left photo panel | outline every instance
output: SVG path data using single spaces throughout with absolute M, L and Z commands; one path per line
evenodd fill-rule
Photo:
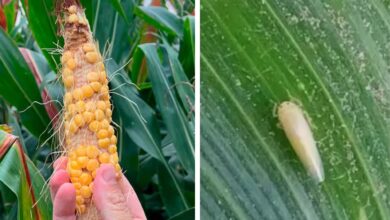
M 195 33 L 195 0 L 95 0 L 36 0 L 32 1 L 4 0 L 0 3 L 0 219 L 52 219 L 56 220 L 73 219 L 195 219 L 195 90 Z

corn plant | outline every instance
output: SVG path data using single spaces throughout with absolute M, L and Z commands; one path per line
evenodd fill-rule
M 53 161 L 61 155 L 69 157 L 68 170 L 77 192 L 77 214 L 82 215 L 89 210 L 94 175 L 101 163 L 112 163 L 116 167 L 118 174 L 123 173 L 133 186 L 144 208 L 148 218 L 159 219 L 184 219 L 194 217 L 194 18 L 191 14 L 194 8 L 193 1 L 176 1 L 168 2 L 152 1 L 151 6 L 135 0 L 61 1 L 21 1 L 11 0 L 2 5 L 0 13 L 4 14 L 4 22 L 0 21 L 0 122 L 0 202 L 0 219 L 51 219 L 52 207 L 47 184 L 51 176 Z

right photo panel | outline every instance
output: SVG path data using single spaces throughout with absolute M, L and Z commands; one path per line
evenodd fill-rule
M 325 0 L 244 0 L 240 1 L 226 0 L 201 0 L 201 146 L 201 219 L 305 219 L 309 220 L 324 219 L 375 219 L 390 219 L 390 36 L 390 2 L 383 0 L 349 0 L 345 1 Z

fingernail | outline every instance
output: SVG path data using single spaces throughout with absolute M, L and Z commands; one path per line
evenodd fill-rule
M 103 178 L 105 181 L 106 182 L 110 184 L 116 184 L 116 175 L 115 170 L 114 168 L 110 166 L 109 168 L 105 169 L 103 174 Z

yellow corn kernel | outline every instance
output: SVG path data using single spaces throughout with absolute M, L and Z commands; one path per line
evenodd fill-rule
M 85 198 L 90 198 L 92 193 L 91 192 L 90 188 L 88 187 L 90 186 L 82 186 L 80 190 L 81 191 L 81 195 Z
M 99 154 L 99 150 L 93 145 L 91 145 L 87 147 L 87 156 L 92 159 L 96 158 Z
M 70 58 L 66 63 L 66 67 L 70 69 L 70 70 L 74 70 L 76 67 L 76 61 L 72 58 Z
M 76 190 L 76 196 L 81 196 L 81 194 L 80 190 Z M 78 180 L 77 181 L 78 183 Z M 80 183 L 80 185 L 81 185 L 81 184 Z
M 74 113 L 76 112 L 76 106 L 73 104 L 69 104 L 71 105 L 66 106 L 65 116 L 66 118 L 65 123 L 65 127 L 67 123 L 69 126 L 69 122 L 72 120 L 73 114 Z M 69 106 L 73 106 L 71 107 L 69 109 Z
M 106 108 L 106 103 L 105 102 L 100 100 L 100 101 L 97 102 L 97 108 L 103 110 L 103 112 Z
M 92 171 L 92 177 L 95 178 L 96 176 L 96 170 L 94 171 Z
M 82 17 L 79 21 L 79 23 L 83 25 L 87 25 L 88 23 L 88 21 L 86 17 Z
M 75 124 L 79 127 L 80 127 L 84 126 L 85 122 L 82 115 L 80 114 L 78 114 L 74 116 L 73 120 Z
M 69 169 L 68 172 L 70 176 L 72 183 L 77 182 L 79 182 L 79 178 L 82 173 L 82 170 L 80 169 Z
M 78 213 L 84 213 L 86 210 L 86 206 L 83 204 L 79 204 L 81 205 L 77 205 L 76 208 Z
M 76 203 L 80 205 L 84 203 L 84 199 L 81 195 L 77 195 L 79 196 L 76 196 Z
M 69 137 L 68 136 L 65 140 L 66 145 L 70 145 L 71 143 L 71 141 Z M 69 130 L 69 126 L 68 125 L 67 130 Z
M 65 127 L 66 129 L 64 130 L 68 130 L 69 128 L 69 121 L 71 121 L 72 117 L 72 115 L 68 112 L 63 113 L 65 114 L 65 120 L 64 124 L 65 122 Z
M 73 183 L 73 184 L 76 190 L 79 190 L 81 188 L 81 184 L 77 182 Z
M 115 168 L 117 172 L 121 171 L 121 168 L 119 164 L 117 164 L 119 163 L 115 164 Z
M 100 127 L 103 129 L 108 129 L 110 125 L 108 121 L 106 120 L 108 119 L 103 119 L 100 123 Z
M 111 156 L 110 154 L 110 159 L 111 163 L 115 164 L 118 163 L 119 159 L 117 154 L 112 154 Z
M 84 85 L 82 88 L 83 95 L 85 98 L 89 98 L 90 97 L 94 94 L 94 91 L 90 85 Z
M 106 72 L 104 71 L 100 71 L 99 74 L 99 80 L 103 83 L 105 83 L 106 79 L 107 79 L 106 74 Z
M 72 102 L 66 107 L 67 113 L 73 114 L 71 113 L 74 113 L 76 110 L 76 105 Z
M 74 82 L 74 77 L 72 76 L 66 76 L 63 80 L 63 82 L 66 88 L 71 88 L 73 86 Z
M 72 151 L 70 151 L 68 155 L 68 158 L 72 160 L 76 160 L 77 159 L 77 155 L 76 152 Z
M 91 82 L 90 84 L 91 88 L 95 91 L 93 92 L 99 92 L 102 86 L 102 84 L 98 82 Z
M 113 137 L 112 135 L 110 139 L 111 143 L 112 144 L 116 145 L 117 143 L 117 138 L 114 134 Z
M 96 105 L 94 101 L 90 101 L 86 103 L 86 110 L 92 112 L 94 112 L 96 109 Z
M 92 177 L 89 173 L 85 172 L 84 172 L 80 175 L 79 180 L 79 182 L 83 185 L 89 185 L 92 181 Z
M 90 159 L 88 162 L 86 167 L 88 171 L 92 171 L 91 172 L 95 170 L 99 167 L 99 163 L 97 159 Z
M 100 71 L 104 71 L 105 69 L 103 62 L 100 62 L 98 65 L 98 66 L 100 70 Z
M 80 100 L 80 102 L 79 100 L 76 104 L 77 110 L 77 112 L 81 113 L 85 111 L 86 109 L 86 107 L 85 102 Z
M 117 147 L 116 146 L 111 144 L 108 148 L 109 149 L 107 149 L 110 154 L 113 154 L 117 152 Z
M 77 7 L 74 5 L 73 5 L 69 7 L 68 10 L 69 13 L 73 14 L 77 12 Z
M 70 179 L 72 183 L 78 183 L 79 181 L 79 176 L 74 176 L 72 177 L 71 175 Z M 76 192 L 77 194 L 77 191 Z
M 88 123 L 89 123 L 94 120 L 94 114 L 90 112 L 87 112 L 87 111 L 83 113 L 83 117 L 85 122 Z
M 69 172 L 70 176 L 73 177 L 79 177 L 79 179 L 82 173 L 82 171 L 78 169 L 70 169 Z
M 98 61 L 98 57 L 99 58 L 97 53 L 95 52 L 87 52 L 85 55 L 85 57 L 87 61 L 87 62 L 92 63 L 96 63 Z
M 115 132 L 114 128 L 110 125 L 107 130 L 108 131 L 108 135 L 110 136 L 114 134 Z
M 84 156 L 81 156 L 77 158 L 77 162 L 78 164 L 81 168 L 85 168 L 87 165 L 88 161 L 88 157 Z
M 106 109 L 105 112 L 106 117 L 111 118 L 112 114 L 112 110 L 110 109 Z
M 108 91 L 107 93 L 104 93 L 99 96 L 104 100 L 109 100 L 110 98 Z
M 70 92 L 66 92 L 64 96 L 64 101 L 67 106 L 69 104 L 72 103 L 73 98 L 71 93 Z
M 71 14 L 68 18 L 68 22 L 71 23 L 77 23 L 78 21 L 79 20 L 77 15 L 75 14 Z
M 70 168 L 75 169 L 81 169 L 81 168 L 77 162 L 78 161 L 71 160 L 70 163 Z
M 107 138 L 108 136 L 108 131 L 104 129 L 102 129 L 97 132 L 97 137 L 100 139 Z
M 76 132 L 77 132 L 78 128 L 77 124 L 73 121 L 72 121 L 69 126 L 69 131 L 72 135 L 73 134 Z
M 109 96 L 110 98 L 109 93 L 108 86 L 103 86 L 100 91 L 100 96 L 102 99 L 107 101 L 108 99 L 109 101 Z
M 65 67 L 62 72 L 63 76 L 69 76 L 73 75 L 73 71 L 70 69 L 66 67 Z
M 100 154 L 99 157 L 99 162 L 103 164 L 105 163 L 109 163 L 110 157 L 110 155 L 106 152 L 104 152 Z
M 118 141 L 118 140 L 115 135 L 112 135 L 110 139 L 111 143 L 111 144 L 116 145 Z
M 71 51 L 65 51 L 62 56 L 61 59 L 62 64 L 66 63 L 69 59 L 73 57 L 73 55 Z
M 75 104 L 69 104 L 67 107 L 67 113 L 71 114 L 69 115 L 73 115 L 77 112 L 76 105 Z
M 108 147 L 110 143 L 110 139 L 109 138 L 105 138 L 103 139 L 99 139 L 98 142 L 99 147 L 106 148 Z
M 90 72 L 87 74 L 87 78 L 88 82 L 95 82 L 99 81 L 99 77 L 98 73 L 94 72 Z
M 95 45 L 92 43 L 87 43 L 83 44 L 83 48 L 82 46 L 84 52 L 90 52 L 95 51 Z
M 111 109 L 111 104 L 109 100 L 105 100 L 106 105 L 108 109 Z
M 103 120 L 105 116 L 104 112 L 102 110 L 98 109 L 95 111 L 95 119 L 99 121 Z
M 83 91 L 79 88 L 77 88 L 73 90 L 73 96 L 75 100 L 82 100 L 84 98 L 83 93 Z
M 89 129 L 94 132 L 97 132 L 100 128 L 100 123 L 97 121 L 96 120 L 92 121 L 89 125 Z
M 102 93 L 107 93 L 108 94 L 109 93 L 109 89 L 107 85 L 103 85 L 100 91 Z
M 87 151 L 85 146 L 79 146 L 76 150 L 76 154 L 78 157 L 85 156 L 87 155 Z

